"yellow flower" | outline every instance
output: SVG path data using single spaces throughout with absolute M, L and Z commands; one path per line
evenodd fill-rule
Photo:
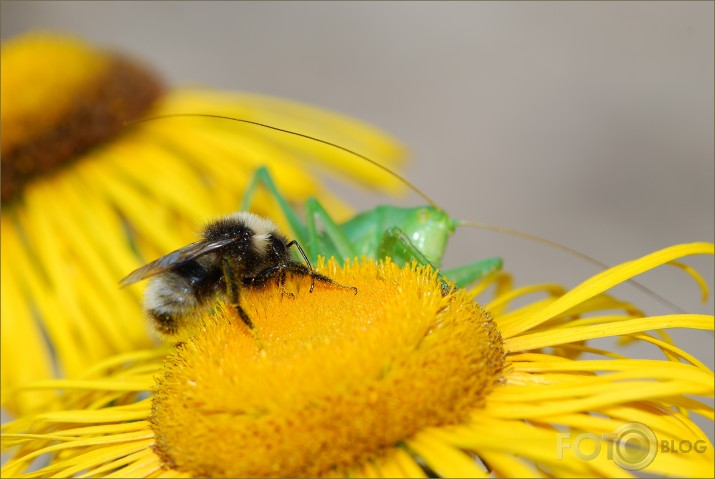
M 402 157 L 402 149 L 384 134 L 360 122 L 298 103 L 258 95 L 194 89 L 166 89 L 155 75 L 135 61 L 118 54 L 98 50 L 77 39 L 48 34 L 31 34 L 7 42 L 2 48 L 2 95 L 0 120 L 2 131 L 2 404 L 13 411 L 29 411 L 44 401 L 48 394 L 27 395 L 21 404 L 13 400 L 11 390 L 30 381 L 55 377 L 76 377 L 87 365 L 115 353 L 148 347 L 153 343 L 140 310 L 137 292 L 118 289 L 118 280 L 143 263 L 194 240 L 196 231 L 208 218 L 237 210 L 248 181 L 259 166 L 268 166 L 281 190 L 291 202 L 302 203 L 310 196 L 319 195 L 337 218 L 345 217 L 350 210 L 321 186 L 308 171 L 309 164 L 320 165 L 378 188 L 394 191 L 401 186 L 387 175 L 335 148 L 274 131 L 210 118 L 172 118 L 127 125 L 132 119 L 174 114 L 214 114 L 252 120 L 322 138 L 359 151 L 385 164 L 394 164 Z M 259 192 L 254 205 L 257 213 L 278 218 L 276 202 Z
M 127 352 L 96 365 L 77 380 L 45 381 L 27 389 L 61 389 L 49 412 L 19 418 L 3 427 L 3 450 L 13 450 L 2 471 L 3 476 L 158 477 L 337 476 L 394 477 L 627 476 L 638 469 L 653 475 L 706 476 L 713 474 L 713 446 L 691 416 L 695 414 L 713 421 L 713 409 L 691 396 L 713 397 L 713 373 L 701 362 L 673 344 L 661 328 L 713 329 L 713 316 L 678 314 L 648 318 L 634 306 L 603 293 L 639 273 L 692 254 L 714 254 L 713 244 L 695 243 L 671 247 L 602 272 L 567 292 L 555 285 L 537 285 L 515 289 L 504 272 L 490 276 L 471 291 L 455 290 L 444 295 L 441 282 L 431 269 L 414 265 L 399 268 L 388 261 L 319 265 L 319 270 L 342 284 L 358 287 L 358 294 L 322 284 L 309 294 L 309 280 L 293 279 L 286 286 L 296 293 L 294 299 L 273 286 L 247 292 L 242 304 L 257 325 L 253 335 L 233 311 L 219 304 L 214 315 L 205 315 L 174 349 Z M 634 359 L 586 344 L 587 340 L 605 337 L 647 342 L 662 351 L 663 360 Z M 493 299 L 480 308 L 472 297 L 495 284 Z M 533 293 L 547 293 L 533 300 Z

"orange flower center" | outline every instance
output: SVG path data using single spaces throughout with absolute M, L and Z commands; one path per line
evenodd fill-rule
M 296 298 L 285 295 L 275 286 L 246 293 L 242 303 L 256 326 L 255 337 L 232 311 L 221 305 L 216 315 L 200 322 L 199 333 L 183 342 L 169 360 L 156 392 L 151 421 L 157 437 L 156 451 L 172 467 L 200 476 L 287 476 L 318 475 L 379 453 L 426 427 L 460 422 L 474 407 L 479 407 L 501 374 L 504 358 L 500 335 L 490 317 L 461 290 L 443 296 L 441 283 L 431 269 L 370 262 L 339 267 L 331 261 L 322 272 L 344 285 L 357 286 L 358 293 L 317 283 L 314 292 L 309 294 L 309 280 L 291 279 L 286 287 L 295 288 Z

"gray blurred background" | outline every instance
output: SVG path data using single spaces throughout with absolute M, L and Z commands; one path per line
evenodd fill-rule
M 411 149 L 413 160 L 406 174 L 454 216 L 515 228 L 564 243 L 612 265 L 678 242 L 714 241 L 713 2 L 486 3 L 370 2 L 2 2 L 2 39 L 33 29 L 49 29 L 78 34 L 98 44 L 123 50 L 152 64 L 173 84 L 192 84 L 265 93 L 315 104 L 363 119 L 393 134 Z M 574 285 L 599 270 L 579 259 L 524 240 L 467 229 L 456 234 L 445 262 L 449 265 L 493 255 L 503 256 L 520 284 L 551 281 Z M 702 306 L 696 285 L 676 268 L 661 268 L 640 278 L 645 285 L 689 311 L 713 313 L 713 300 Z M 675 334 L 712 367 L 713 336 L 710 332 Z M 642 305 L 651 315 L 671 312 L 630 286 L 623 286 L 615 292 Z M 345 192 L 362 209 L 388 200 L 375 195 Z M 703 257 L 685 260 L 699 269 L 712 285 L 713 258 Z M 420 201 L 413 196 L 399 201 L 406 205 Z

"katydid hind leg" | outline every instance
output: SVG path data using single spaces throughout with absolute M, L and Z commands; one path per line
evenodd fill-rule
M 279 191 L 266 167 L 259 167 L 256 171 L 247 188 L 242 201 L 241 206 L 241 211 L 247 211 L 250 206 L 254 194 L 256 189 L 259 185 L 263 185 L 278 203 L 281 210 L 288 221 L 293 232 L 299 242 L 303 244 L 307 244 L 308 238 L 308 233 L 306 225 L 302 222 L 297 213 L 286 199 Z
M 430 265 L 436 268 L 414 244 L 410 240 L 406 233 L 396 226 L 392 226 L 385 231 L 381 239 L 378 249 L 378 258 L 390 257 L 393 261 L 399 265 L 403 265 L 416 260 L 419 264 L 426 265 Z
M 438 269 L 425 256 L 410 240 L 406 233 L 396 226 L 387 229 L 383 235 L 378 250 L 378 257 L 382 258 L 389 257 L 397 264 L 401 266 L 414 261 L 422 265 L 430 265 L 434 269 Z M 444 276 L 440 273 L 440 278 L 442 282 L 442 289 L 443 295 L 447 295 L 452 289 Z
M 414 246 L 407 235 L 397 227 L 390 227 L 385 233 L 380 244 L 379 257 L 390 257 L 399 264 L 405 264 L 413 260 L 424 265 L 430 265 L 434 267 L 418 248 Z M 502 259 L 498 257 L 486 259 L 440 272 L 444 280 L 456 283 L 457 287 L 462 288 L 502 268 Z
M 357 254 L 354 244 L 348 237 L 340 226 L 333 219 L 324 207 L 315 198 L 311 197 L 306 201 L 306 223 L 308 235 L 308 247 L 312 261 L 317 262 L 318 252 L 325 257 L 329 257 L 334 256 L 339 259 L 349 259 L 354 258 Z M 322 238 L 318 230 L 318 223 L 319 221 L 323 228 Z

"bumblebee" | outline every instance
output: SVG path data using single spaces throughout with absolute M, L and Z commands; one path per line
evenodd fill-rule
M 167 336 L 175 335 L 191 316 L 211 306 L 217 297 L 222 297 L 228 305 L 234 308 L 241 319 L 250 329 L 254 328 L 253 322 L 240 304 L 241 291 L 245 288 L 261 288 L 273 280 L 283 288 L 287 274 L 311 278 L 311 293 L 316 281 L 357 292 L 356 288 L 342 285 L 329 278 L 314 271 L 300 245 L 294 240 L 288 241 L 270 220 L 248 212 L 237 212 L 207 224 L 201 234 L 202 239 L 170 253 L 135 270 L 120 281 L 122 288 L 149 277 L 150 281 L 145 291 L 144 308 L 160 333 Z M 294 245 L 303 257 L 305 264 L 292 260 L 289 249 Z

